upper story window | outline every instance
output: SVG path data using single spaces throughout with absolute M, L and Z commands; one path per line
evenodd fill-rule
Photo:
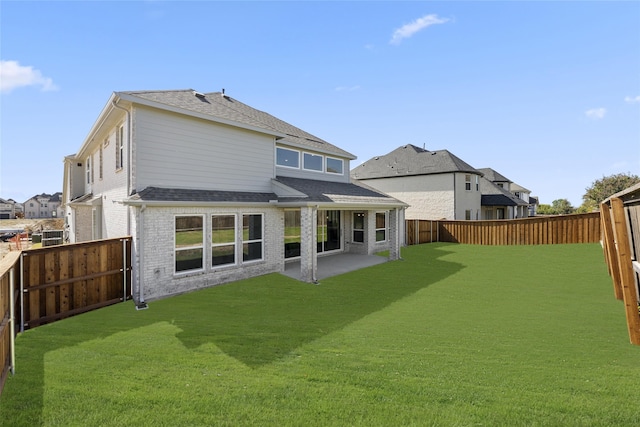
M 295 149 L 280 147 L 276 147 L 276 166 L 281 167 L 295 169 L 302 169 L 306 171 L 320 172 L 329 174 L 344 175 L 345 171 L 345 163 L 343 159 L 307 152 L 302 152 Z
M 91 184 L 92 180 L 92 166 L 91 168 L 92 162 L 92 156 L 89 156 L 86 161 L 86 182 L 87 184 Z
M 124 139 L 124 126 L 119 126 L 116 131 L 116 142 L 115 146 L 116 156 L 116 169 L 122 169 L 124 162 L 124 147 L 123 143 Z
M 295 168 L 300 168 L 300 154 L 297 150 L 292 150 L 280 147 L 276 147 L 276 165 L 281 166 Z
M 323 156 L 310 153 L 303 153 L 303 169 L 308 170 L 322 172 L 323 170 Z
M 471 175 L 465 175 L 465 190 L 471 191 Z
M 103 179 L 103 150 L 102 145 L 99 150 L 99 178 L 100 180 Z
M 335 158 L 330 157 L 326 157 L 326 172 L 329 173 L 339 174 L 343 175 L 343 160 Z
M 476 175 L 475 177 L 476 191 L 479 191 L 479 176 Z

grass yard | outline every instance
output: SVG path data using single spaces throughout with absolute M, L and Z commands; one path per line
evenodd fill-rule
M 16 375 L 8 379 L 0 403 L 0 425 L 13 426 L 121 426 L 125 425 L 176 426 L 180 425 L 261 426 L 479 426 L 625 426 L 640 425 L 640 348 L 629 344 L 622 302 L 615 300 L 600 245 L 500 246 L 487 247 L 447 244 L 432 244 L 403 248 L 404 259 L 323 280 L 317 287 L 274 274 L 149 303 L 150 309 L 136 312 L 131 301 L 28 331 L 18 337 Z

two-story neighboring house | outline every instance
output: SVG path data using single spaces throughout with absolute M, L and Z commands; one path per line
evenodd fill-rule
M 7 200 L 0 198 L 0 219 L 15 219 L 17 210 L 16 202 L 11 199 Z
M 40 194 L 32 197 L 23 203 L 24 213 L 24 217 L 29 219 L 40 218 L 54 218 L 59 217 L 62 211 L 61 206 L 62 202 L 61 198 L 63 193 L 57 192 L 52 195 L 45 193 Z
M 405 215 L 406 219 L 416 219 L 479 220 L 481 213 L 481 203 L 480 180 L 483 174 L 447 150 L 430 151 L 410 144 L 402 146 L 383 156 L 378 156 L 368 160 L 351 171 L 351 177 L 408 204 Z
M 511 219 L 528 217 L 530 213 L 530 204 L 529 200 L 531 191 L 519 185 L 514 183 L 503 175 L 491 168 L 480 168 L 479 171 L 483 173 L 484 181 L 481 186 L 482 192 L 482 215 L 483 219 Z
M 131 235 L 133 239 L 133 296 L 138 302 L 271 272 L 282 272 L 288 260 L 299 260 L 301 280 L 313 283 L 317 277 L 317 256 L 342 252 L 369 254 L 388 249 L 390 259 L 398 259 L 406 204 L 375 190 L 350 181 L 349 165 L 355 156 L 315 136 L 219 92 L 201 93 L 192 90 L 114 92 L 76 154 L 65 157 L 64 196 L 69 241 L 74 242 Z

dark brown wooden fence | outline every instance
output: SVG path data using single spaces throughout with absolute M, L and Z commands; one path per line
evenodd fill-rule
M 435 242 L 447 242 L 486 245 L 528 245 L 578 243 L 597 243 L 601 240 L 600 215 L 597 211 L 592 213 L 537 217 L 507 220 L 453 221 L 406 220 L 406 242 L 410 245 Z
M 626 190 L 611 197 L 601 204 L 602 219 L 604 256 L 613 282 L 614 294 L 617 299 L 623 301 L 630 340 L 631 344 L 640 345 L 640 307 L 639 296 L 640 274 L 640 183 Z
M 6 377 L 14 368 L 14 337 L 20 331 L 126 300 L 131 297 L 131 238 L 127 237 L 74 244 L 25 250 L 18 252 L 11 252 L 0 261 L 0 360 L 2 371 L 0 379 L 0 394 Z

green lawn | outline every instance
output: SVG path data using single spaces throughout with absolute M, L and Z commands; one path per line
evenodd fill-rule
M 8 379 L 0 403 L 0 425 L 120 426 L 129 425 L 171 426 L 247 426 L 397 426 L 521 426 L 625 426 L 640 425 L 640 348 L 629 344 L 622 302 L 615 300 L 599 244 L 573 245 L 480 247 L 468 245 L 434 244 L 403 248 L 404 259 L 324 280 L 317 287 L 274 274 L 149 303 L 150 309 L 136 312 L 131 301 L 28 331 L 18 337 L 16 375 Z

